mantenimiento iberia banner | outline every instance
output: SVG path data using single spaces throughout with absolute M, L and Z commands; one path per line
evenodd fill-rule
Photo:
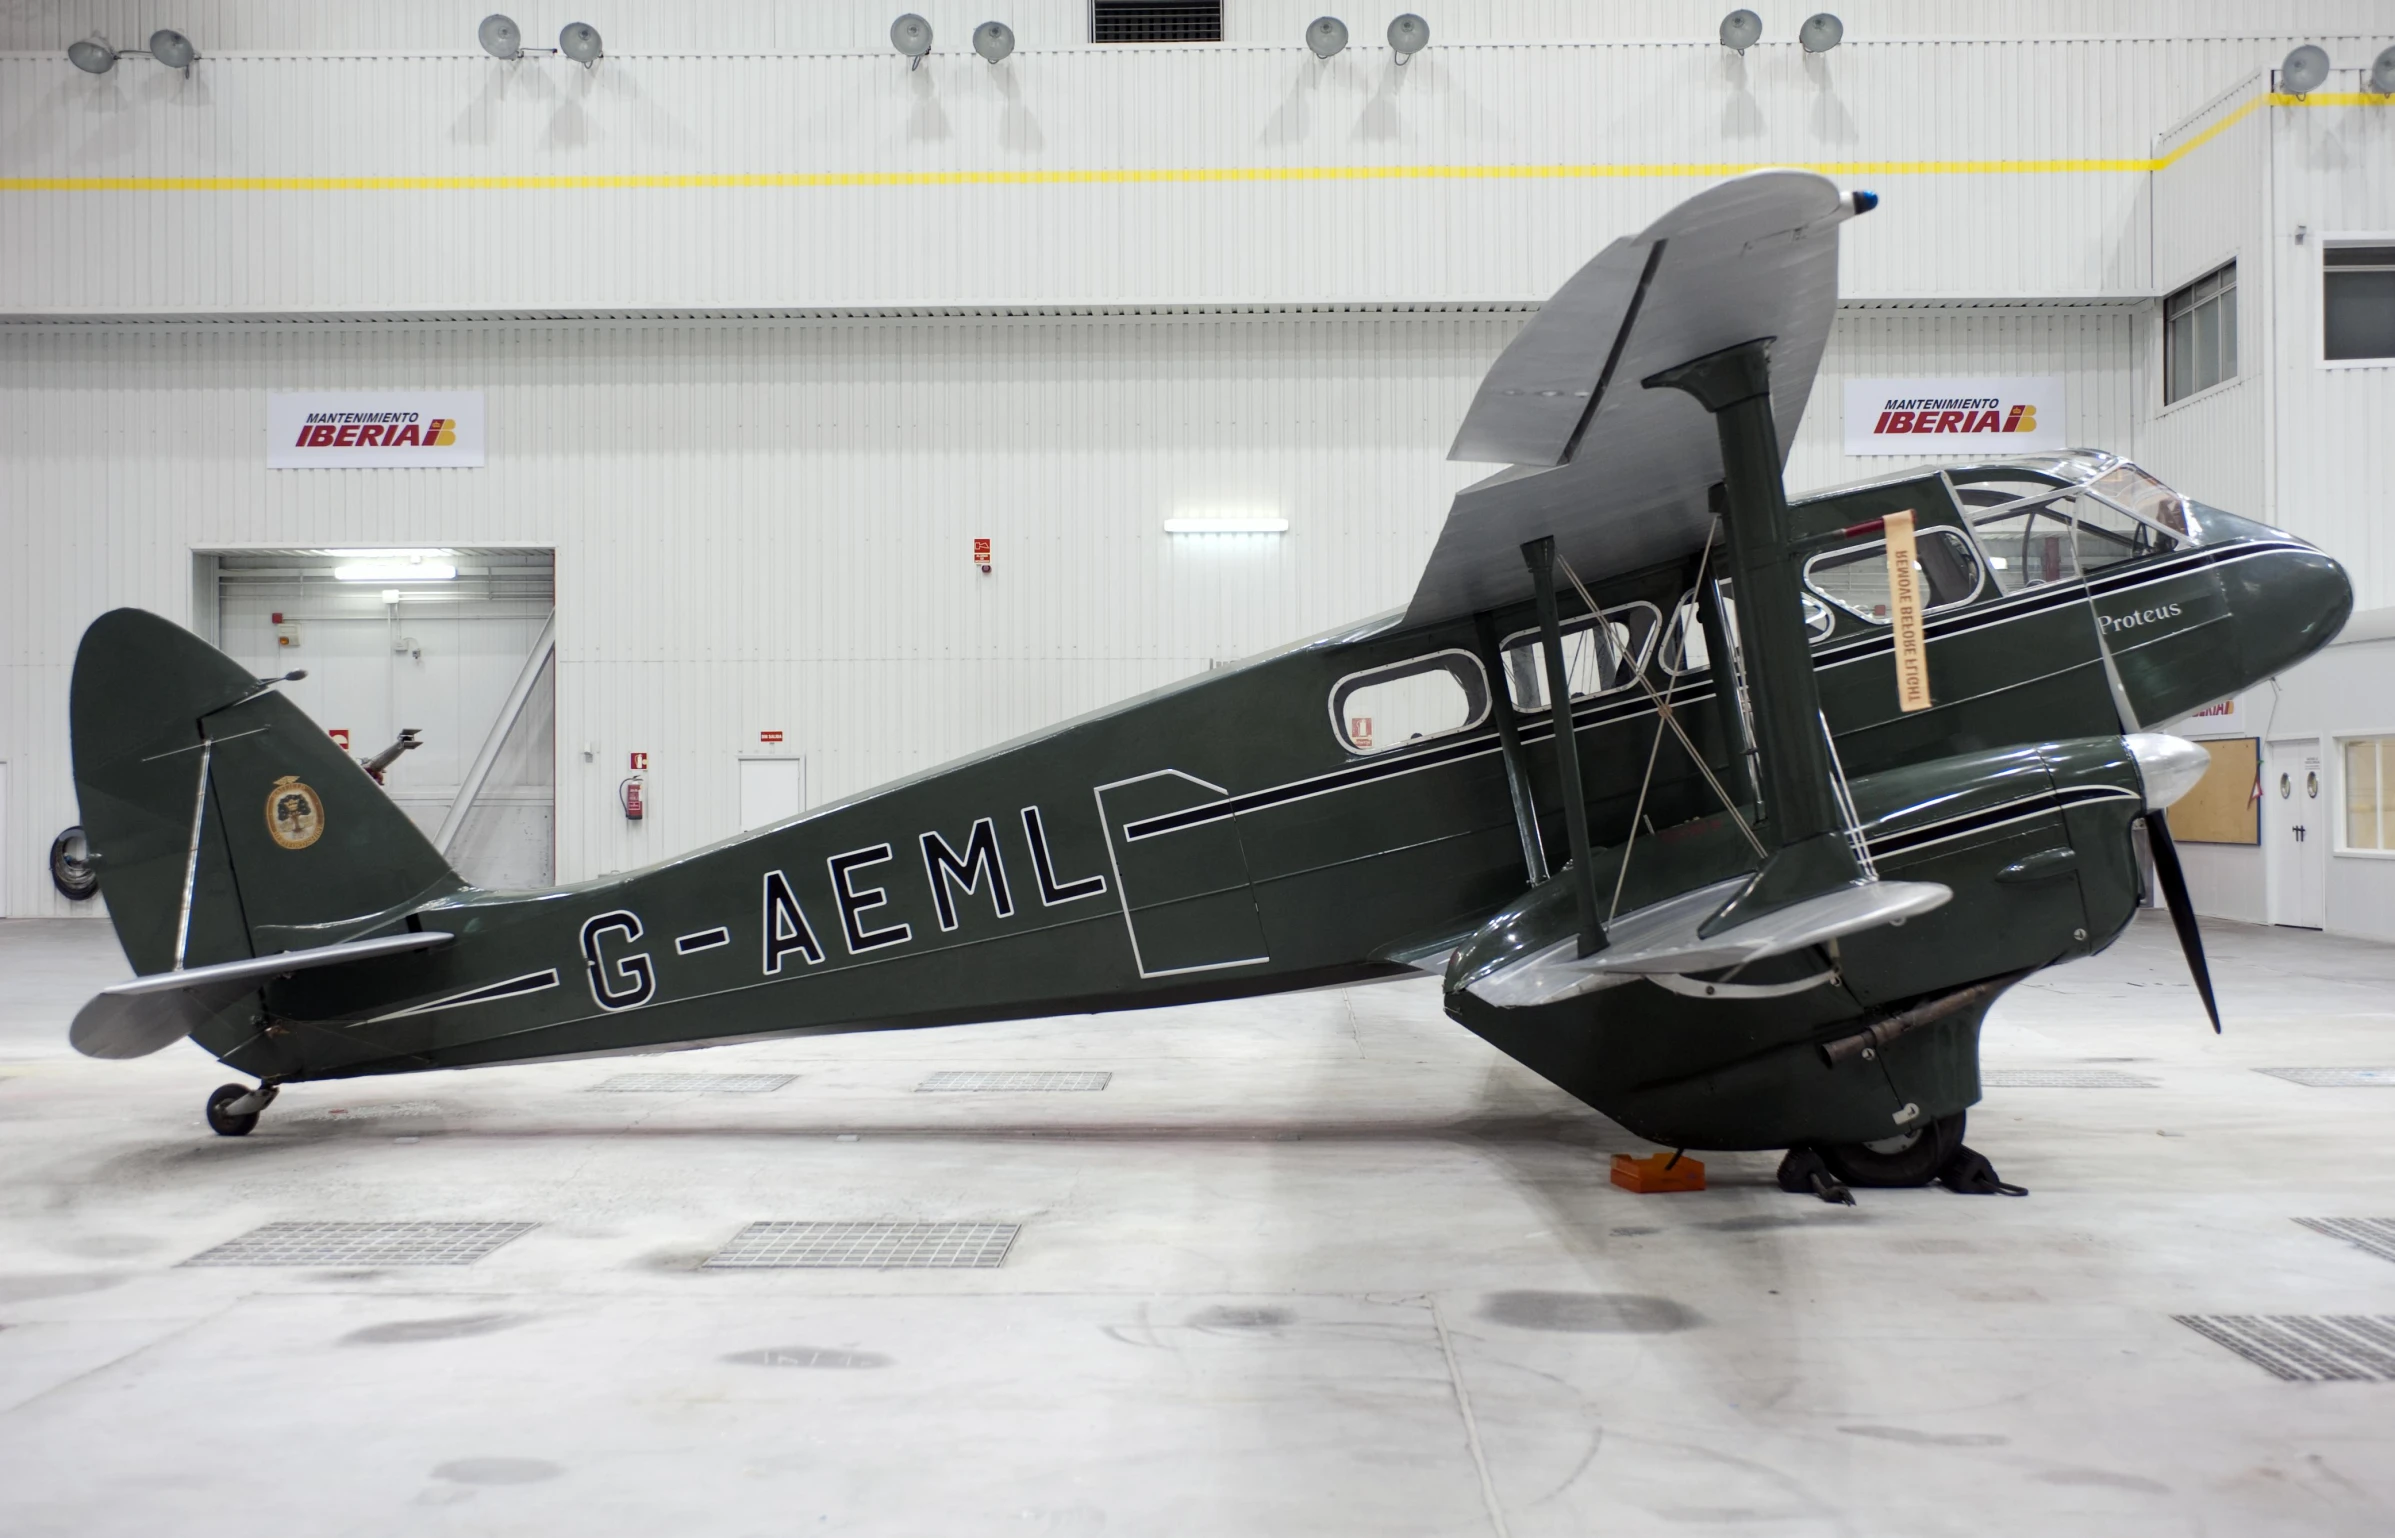
M 1848 455 L 1969 456 L 2003 457 L 2069 447 L 2063 378 L 2057 376 L 1961 379 L 1854 379 L 1844 386 L 1844 447 Z
M 277 468 L 482 467 L 485 463 L 485 399 L 481 391 L 387 392 L 270 392 L 268 408 L 269 467 Z

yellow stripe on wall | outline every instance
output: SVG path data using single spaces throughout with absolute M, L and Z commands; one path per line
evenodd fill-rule
M 1801 169 L 1829 176 L 1994 175 L 2156 172 L 2174 164 L 2264 105 L 2288 107 L 2390 106 L 2395 97 L 2358 93 L 2258 94 L 2193 138 L 2160 157 L 1782 162 L 1707 162 L 1558 164 L 1167 168 L 1106 170 L 463 176 L 205 177 L 0 177 L 0 192 L 244 192 L 768 189 L 1373 181 L 1586 180 L 1725 177 L 1765 169 Z

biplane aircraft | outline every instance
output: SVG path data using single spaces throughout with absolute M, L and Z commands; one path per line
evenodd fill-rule
M 2207 755 L 2155 728 L 2272 675 L 2328 643 L 2352 606 L 2342 568 L 2304 541 L 2187 499 L 2113 455 L 2084 450 L 1899 475 L 1787 502 L 1781 473 L 1833 321 L 1841 225 L 1877 201 L 1807 173 L 1771 170 L 1720 183 L 1598 254 L 1518 333 L 1476 394 L 1451 457 L 1507 466 L 1457 495 L 1409 605 L 650 868 L 537 893 L 475 889 L 275 686 L 160 617 L 119 609 L 90 625 L 71 682 L 74 773 L 97 871 L 135 979 L 96 995 L 70 1032 L 88 1055 L 131 1058 L 187 1036 L 247 1077 L 209 1097 L 213 1129 L 238 1137 L 288 1083 L 745 1040 L 1130 1009 L 1437 972 L 1454 1020 L 1631 1130 L 1669 1148 L 1790 1149 L 1781 1184 L 1838 1199 L 1849 1185 L 1999 1184 L 1960 1142 L 1986 1009 L 2014 981 L 2111 943 L 2138 904 L 2141 823 L 2205 1007 L 2219 1020 L 2162 809 L 2200 778 Z

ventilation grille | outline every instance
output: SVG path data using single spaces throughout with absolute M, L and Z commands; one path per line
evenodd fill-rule
M 2158 1081 L 2113 1070 L 2087 1069 L 2018 1069 L 2014 1070 L 1982 1070 L 1981 1081 L 1983 1088 L 2105 1088 L 2120 1089 L 2157 1087 Z
M 1157 43 L 1220 42 L 1223 37 L 1223 8 L 1221 0 L 1092 0 L 1092 41 L 1096 43 Z
M 1083 1092 L 1104 1090 L 1110 1082 L 1111 1072 L 1065 1071 L 944 1071 L 933 1073 L 917 1086 L 918 1092 Z
M 2257 1069 L 2256 1071 L 2309 1087 L 2395 1087 L 2395 1070 L 2375 1068 L 2278 1067 Z
M 2365 1381 L 2395 1382 L 2395 1316 L 2311 1316 L 2173 1315 L 2177 1321 L 2288 1382 Z
M 281 1222 L 269 1224 L 183 1262 L 187 1266 L 468 1266 L 537 1226 L 531 1222 L 421 1222 Z
M 621 1093 L 765 1093 L 779 1090 L 795 1080 L 795 1075 L 755 1074 L 634 1073 L 614 1076 L 592 1087 L 594 1091 Z
M 2395 1262 L 2395 1219 L 2297 1218 L 2298 1223 L 2319 1233 L 2348 1242 L 2383 1259 Z
M 753 1222 L 704 1265 L 708 1268 L 864 1268 L 868 1269 L 995 1268 L 1003 1264 L 1019 1225 L 995 1223 L 793 1222 Z

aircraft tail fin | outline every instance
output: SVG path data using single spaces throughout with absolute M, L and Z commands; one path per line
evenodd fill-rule
M 79 645 L 69 697 L 73 768 L 82 820 L 119 940 L 136 972 L 146 974 L 334 943 L 371 931 L 413 903 L 465 886 L 421 831 L 307 715 L 244 667 L 182 628 L 142 610 L 119 609 L 94 620 Z

